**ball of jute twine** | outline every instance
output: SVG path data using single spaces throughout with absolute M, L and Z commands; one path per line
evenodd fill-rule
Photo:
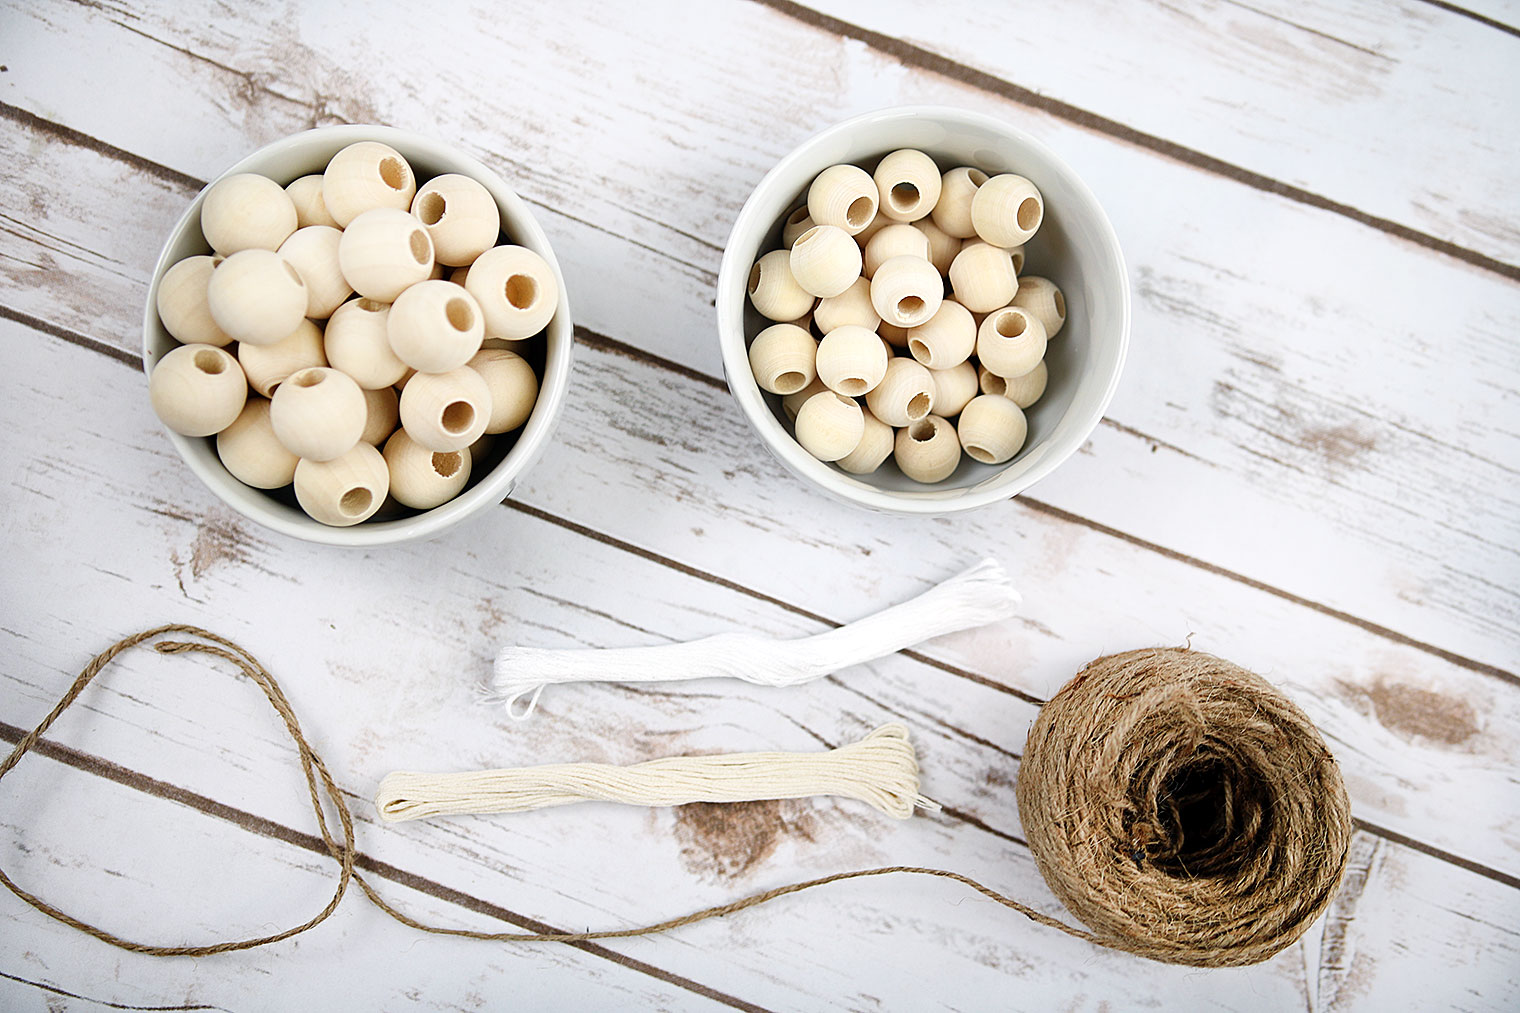
M 1054 893 L 1103 943 L 1152 959 L 1197 966 L 1243 965 L 1263 961 L 1298 939 L 1333 898 L 1346 866 L 1351 830 L 1350 806 L 1339 769 L 1307 715 L 1261 677 L 1212 655 L 1177 647 L 1131 651 L 1099 658 L 1086 667 L 1043 707 L 1029 735 L 1018 778 L 1017 797 L 1026 836 L 1041 873 Z

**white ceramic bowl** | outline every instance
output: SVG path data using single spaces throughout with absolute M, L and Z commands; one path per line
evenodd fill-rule
M 540 394 L 530 417 L 522 429 L 502 435 L 474 472 L 465 491 L 449 502 L 426 512 L 403 511 L 386 519 L 386 509 L 374 519 L 349 527 L 331 527 L 313 520 L 299 508 L 290 489 L 268 492 L 243 485 L 221 465 L 212 438 L 190 438 L 165 430 L 193 472 L 209 489 L 242 515 L 276 531 L 310 541 L 335 545 L 368 546 L 428 538 L 508 497 L 519 478 L 545 450 L 567 395 L 573 344 L 571 317 L 562 274 L 545 235 L 523 202 L 504 181 L 481 162 L 434 138 L 394 128 L 364 125 L 343 125 L 307 131 L 272 143 L 231 166 L 224 175 L 247 172 L 263 174 L 284 185 L 301 176 L 322 172 L 333 155 L 349 144 L 363 140 L 382 141 L 399 151 L 411 165 L 419 183 L 446 172 L 468 175 L 483 184 L 498 203 L 507 240 L 541 254 L 553 271 L 561 291 L 557 310 L 543 338 L 535 338 L 527 354 L 540 378 Z M 210 252 L 199 225 L 204 190 L 175 224 L 156 265 L 144 312 L 143 360 L 146 373 L 178 343 L 166 331 L 156 313 L 157 289 L 166 269 L 186 257 Z
M 736 219 L 721 263 L 716 300 L 720 342 L 727 382 L 743 413 L 772 453 L 799 478 L 840 499 L 879 510 L 917 514 L 940 514 L 977 507 L 1021 493 L 1075 452 L 1100 420 L 1116 388 L 1129 342 L 1130 302 L 1125 263 L 1113 228 L 1091 191 L 1053 151 L 1024 132 L 989 116 L 942 107 L 904 107 L 868 113 L 822 131 L 789 153 L 761 180 Z M 1044 195 L 1045 215 L 1040 230 L 1026 247 L 1026 273 L 1048 277 L 1062 289 L 1069 316 L 1046 354 L 1050 380 L 1045 396 L 1027 411 L 1029 434 L 1024 449 L 1005 465 L 984 465 L 965 456 L 950 478 L 931 486 L 908 480 L 889 459 L 874 475 L 855 476 L 813 458 L 794 441 L 777 397 L 760 391 L 748 364 L 747 345 L 768 323 L 748 302 L 746 286 L 751 266 L 761 254 L 779 247 L 782 219 L 803 201 L 812 179 L 827 166 L 847 161 L 872 170 L 881 156 L 900 148 L 917 148 L 933 156 L 943 172 L 967 164 L 990 174 L 1014 171 L 1031 179 Z

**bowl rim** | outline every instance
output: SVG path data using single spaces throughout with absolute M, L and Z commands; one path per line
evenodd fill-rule
M 530 248 L 546 260 L 559 288 L 559 302 L 544 335 L 548 344 L 537 402 L 508 454 L 479 481 L 448 503 L 412 516 L 340 527 L 325 525 L 304 515 L 294 516 L 261 505 L 268 492 L 243 485 L 219 464 L 210 469 L 193 454 L 193 447 L 207 439 L 182 436 L 159 423 L 190 470 L 223 504 L 264 527 L 307 542 L 347 547 L 369 547 L 429 539 L 510 496 L 518 478 L 534 464 L 547 447 L 567 399 L 574 352 L 573 324 L 565 279 L 545 233 L 525 203 L 499 174 L 460 148 L 426 134 L 384 125 L 343 124 L 319 127 L 282 137 L 247 154 L 207 183 L 171 227 L 159 251 L 144 304 L 142 344 L 143 373 L 150 375 L 159 358 L 180 344 L 164 332 L 157 314 L 157 294 L 164 274 L 172 264 L 170 253 L 190 228 L 197 226 L 207 190 L 221 179 L 243 172 L 254 172 L 270 158 L 318 145 L 345 145 L 366 139 L 389 144 L 410 161 L 415 158 L 448 165 L 447 171 L 467 174 L 486 187 L 498 204 L 510 242 Z M 159 331 L 172 343 L 163 353 L 154 347 Z M 251 496 L 221 488 L 224 483 L 234 483 Z M 550 354 L 557 345 L 561 354 Z
M 1051 147 L 1023 130 L 988 114 L 948 106 L 906 105 L 869 111 L 822 129 L 795 146 L 772 167 L 754 187 L 735 220 L 726 243 L 718 274 L 716 308 L 720 349 L 726 383 L 750 425 L 770 449 L 792 473 L 838 499 L 880 511 L 921 515 L 936 515 L 974 509 L 1019 495 L 1071 457 L 1099 424 L 1116 391 L 1127 356 L 1131 326 L 1131 296 L 1126 265 L 1114 226 L 1089 186 Z M 1034 151 L 1060 171 L 1099 228 L 1103 252 L 1120 283 L 1118 350 L 1102 394 L 1091 410 L 1077 417 L 1072 444 L 1060 453 L 1046 453 L 1015 478 L 1000 483 L 1001 471 L 975 484 L 951 489 L 925 488 L 922 492 L 882 489 L 850 476 L 812 457 L 791 437 L 771 410 L 749 367 L 743 320 L 744 285 L 751 263 L 740 263 L 735 250 L 740 236 L 771 229 L 774 220 L 758 221 L 760 199 L 777 186 L 779 178 L 810 159 L 813 151 L 829 142 L 867 126 L 923 119 L 975 128 L 1008 137 Z

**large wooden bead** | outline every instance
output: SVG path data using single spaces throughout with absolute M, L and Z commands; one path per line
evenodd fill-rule
M 1016 174 L 1003 174 L 991 178 L 976 190 L 971 204 L 971 218 L 976 234 L 991 245 L 1004 248 L 1016 247 L 1024 244 L 1036 233 L 1043 219 L 1043 199 L 1034 184 L 1027 178 Z
M 400 381 L 409 368 L 392 350 L 388 334 L 390 304 L 361 298 L 345 303 L 337 309 L 327 323 L 324 335 L 325 349 L 329 364 L 348 375 L 362 388 L 366 390 L 392 386 Z
M 987 313 L 1007 305 L 1013 299 L 1019 284 L 1010 256 L 1006 250 L 981 242 L 974 242 L 964 246 L 952 262 L 948 276 L 957 301 L 975 313 Z
M 293 202 L 280 185 L 262 175 L 241 173 L 220 179 L 208 189 L 201 208 L 201 227 L 207 241 L 216 252 L 224 256 L 247 249 L 276 250 L 298 227 L 298 218 Z
M 291 263 L 306 285 L 308 301 L 305 316 L 314 319 L 327 319 L 354 292 L 341 271 L 339 255 L 342 231 L 328 226 L 310 226 L 296 230 L 280 247 L 278 252 Z
M 956 254 L 960 251 L 963 241 L 945 232 L 936 225 L 931 218 L 924 218 L 913 223 L 913 227 L 924 233 L 928 243 L 928 258 L 941 275 L 946 275 Z
M 793 278 L 809 294 L 822 298 L 834 297 L 845 291 L 862 273 L 862 252 L 848 233 L 836 226 L 818 225 L 803 234 L 792 244 L 789 254 L 789 264 Z
M 309 319 L 303 319 L 293 332 L 280 341 L 270 345 L 256 345 L 245 343 L 238 345 L 238 359 L 250 387 L 265 398 L 269 398 L 277 386 L 293 374 L 308 368 L 328 365 L 321 329 Z
M 862 277 L 856 279 L 844 292 L 836 296 L 820 300 L 810 318 L 824 336 L 835 328 L 848 325 L 860 326 L 874 331 L 882 322 L 871 301 L 869 279 Z
M 885 156 L 878 165 L 873 175 L 878 189 L 880 213 L 897 222 L 913 222 L 928 216 L 939 200 L 942 188 L 942 179 L 940 171 L 932 158 L 921 151 L 910 149 L 900 149 Z
M 375 446 L 381 445 L 399 426 L 399 394 L 389 386 L 376 389 L 367 389 L 363 391 L 366 403 L 366 422 L 360 440 Z
M 409 287 L 429 278 L 435 261 L 432 242 L 421 222 L 406 211 L 392 208 L 367 210 L 351 221 L 343 231 L 339 248 L 341 272 L 354 291 L 367 298 L 390 303 Z
M 894 442 L 894 429 L 877 419 L 867 410 L 863 415 L 863 429 L 861 437 L 854 450 L 835 462 L 843 471 L 860 475 L 874 473 L 893 452 Z
M 868 278 L 873 277 L 877 269 L 886 261 L 898 256 L 913 256 L 928 260 L 930 251 L 927 236 L 913 225 L 895 222 L 878 231 L 866 245 L 863 252 L 863 275 Z
M 348 526 L 362 522 L 374 514 L 385 501 L 389 487 L 389 472 L 381 452 L 369 443 L 359 442 L 344 455 L 325 462 L 304 458 L 297 464 L 294 476 L 295 495 L 300 506 L 313 519 L 331 526 Z
M 275 435 L 270 418 L 270 402 L 260 396 L 249 399 L 235 421 L 216 436 L 216 447 L 219 458 L 230 473 L 244 484 L 261 489 L 276 489 L 292 483 L 299 458 L 283 446 Z
M 1030 275 L 1020 278 L 1018 290 L 1011 303 L 1028 311 L 1040 320 L 1046 331 L 1047 339 L 1055 337 L 1060 331 L 1066 318 L 1066 305 L 1063 294 L 1053 282 L 1043 277 Z
M 466 365 L 447 372 L 436 374 L 419 372 L 412 376 L 401 393 L 400 416 L 402 425 L 415 441 L 431 450 L 444 452 L 465 449 L 482 435 L 491 418 L 490 390 L 483 378 Z
M 857 243 L 863 250 L 874 236 L 882 229 L 896 223 L 884 215 L 878 214 L 868 225 L 854 236 Z
M 189 257 L 171 266 L 161 278 L 156 299 L 156 308 L 166 330 L 178 341 L 185 344 L 198 343 L 222 347 L 234 340 L 218 326 L 211 315 L 207 299 L 207 287 L 217 262 L 214 257 L 201 255 Z
M 465 287 L 478 304 L 484 319 L 485 336 L 517 341 L 531 337 L 543 330 L 554 316 L 559 302 L 558 283 L 548 263 L 540 255 L 522 246 L 504 245 L 485 251 L 470 267 Z
M 813 381 L 800 391 L 782 397 L 782 407 L 787 419 L 794 422 L 797 414 L 803 404 L 812 397 L 829 389 L 823 382 L 815 377 Z
M 415 442 L 404 429 L 399 429 L 386 441 L 383 454 L 389 471 L 389 492 L 400 504 L 417 509 L 431 509 L 451 500 L 461 492 L 469 480 L 472 458 L 468 449 L 448 451 L 432 451 Z
M 276 252 L 262 249 L 249 249 L 235 253 L 216 266 L 207 284 L 207 304 L 213 318 L 222 331 L 237 341 L 252 344 L 274 344 L 290 334 L 304 317 L 308 303 L 306 284 L 293 266 Z
M 887 370 L 889 357 L 882 341 L 874 332 L 863 327 L 848 325 L 831 330 L 817 346 L 816 368 L 818 377 L 832 390 L 850 397 L 865 395 L 880 383 Z
M 501 227 L 499 208 L 487 189 L 473 178 L 458 174 L 445 174 L 433 178 L 419 188 L 410 209 L 426 226 L 434 244 L 436 261 L 440 264 L 451 266 L 469 265 L 482 253 L 494 246 Z
M 361 214 L 374 209 L 408 211 L 416 192 L 416 180 L 410 166 L 398 151 L 380 142 L 360 141 L 346 147 L 332 157 L 323 175 L 323 201 L 329 213 L 341 228 L 347 229 Z
M 387 332 L 391 348 L 406 365 L 425 373 L 443 373 L 464 365 L 480 348 L 484 335 L 484 318 L 479 306 L 469 292 L 446 280 L 428 280 L 406 288 L 391 306 L 387 321 Z
M 1013 400 L 996 395 L 984 394 L 972 399 L 962 410 L 956 429 L 961 444 L 967 455 L 984 464 L 1000 464 L 1011 459 L 1023 446 L 1027 436 L 1027 421 L 1021 408 Z
M 337 370 L 324 367 L 314 367 L 295 373 L 275 389 L 271 405 L 271 420 L 276 435 L 285 447 L 303 459 L 326 461 L 341 457 L 359 443 L 367 422 L 367 404 L 362 391 L 352 379 Z
M 945 370 L 930 370 L 933 386 L 933 399 L 934 411 L 942 417 L 949 418 L 956 416 L 972 398 L 978 395 L 978 370 L 969 360 Z
M 150 400 L 155 413 L 171 430 L 186 436 L 200 437 L 212 435 L 231 425 L 244 407 L 248 390 L 247 381 L 238 363 L 225 349 L 205 344 L 188 344 L 177 347 L 165 355 L 154 368 L 149 383 Z
M 808 386 L 816 376 L 817 343 L 803 327 L 788 323 L 778 323 L 765 328 L 756 336 L 749 349 L 749 362 L 757 384 L 765 391 L 783 396 L 792 394 Z
M 939 482 L 953 473 L 960 461 L 961 447 L 955 430 L 946 419 L 935 415 L 930 415 L 900 429 L 895 436 L 894 458 L 900 470 L 911 479 L 926 484 Z
M 790 249 L 796 239 L 816 225 L 808 213 L 805 204 L 791 213 L 784 221 L 781 236 L 781 249 Z
M 1046 350 L 1046 338 L 1043 326 L 1036 317 L 1020 307 L 1009 306 L 988 315 L 983 321 L 978 332 L 976 353 L 980 363 L 993 373 L 1006 378 L 1021 376 L 1033 370 L 1043 358 Z
M 948 235 L 961 239 L 969 238 L 977 233 L 972 219 L 972 203 L 977 190 L 988 181 L 987 175 L 974 167 L 958 167 L 945 173 L 942 178 L 942 191 L 931 215 L 936 226 Z
M 933 409 L 934 383 L 927 368 L 912 358 L 897 357 L 890 360 L 881 382 L 866 395 L 867 406 L 878 419 L 891 426 L 900 427 L 928 416 Z
M 826 391 L 812 397 L 799 408 L 793 427 L 798 443 L 818 460 L 835 461 L 844 457 L 856 448 L 864 432 L 864 414 L 861 408 L 853 399 L 831 391 Z
M 853 236 L 865 229 L 876 216 L 878 205 L 877 187 L 871 176 L 858 166 L 847 164 L 837 164 L 822 171 L 810 186 L 807 198 L 808 213 L 816 224 L 836 226 Z
M 1045 391 L 1048 383 L 1048 368 L 1043 360 L 1029 372 L 1019 376 L 1004 378 L 998 378 L 1001 382 L 1001 390 L 988 393 L 998 393 L 1011 400 L 1022 409 L 1028 408 L 1038 401 Z
M 909 338 L 909 328 L 901 327 L 883 320 L 877 328 L 878 335 L 890 346 L 897 349 L 906 349 Z
M 328 211 L 322 196 L 323 178 L 322 174 L 313 174 L 298 178 L 285 187 L 285 191 L 292 201 L 297 214 L 297 228 L 302 228 L 319 225 L 340 228 L 339 224 Z
M 977 328 L 970 311 L 952 299 L 945 299 L 933 317 L 908 331 L 908 348 L 911 355 L 930 370 L 947 370 L 967 360 L 975 347 Z
M 539 389 L 537 377 L 528 361 L 513 351 L 497 349 L 483 349 L 470 359 L 467 365 L 481 376 L 489 389 L 491 408 L 490 416 L 484 430 L 485 434 L 500 434 L 516 429 L 526 422 L 536 402 Z
M 793 276 L 790 265 L 790 251 L 783 249 L 768 252 L 758 259 L 751 269 L 747 287 L 750 299 L 756 310 L 767 319 L 780 322 L 795 321 L 812 309 L 816 297 L 804 289 Z
M 904 328 L 914 327 L 930 319 L 939 310 L 944 294 L 943 278 L 926 259 L 916 256 L 898 256 L 880 265 L 871 280 L 871 297 L 874 308 L 883 321 Z

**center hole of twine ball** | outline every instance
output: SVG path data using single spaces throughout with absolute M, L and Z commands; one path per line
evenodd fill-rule
M 213 375 L 220 374 L 224 368 L 222 356 L 211 350 L 199 350 L 194 355 L 193 362 L 197 369 L 206 374 Z
M 1020 229 L 1027 232 L 1034 230 L 1039 222 L 1041 212 L 1039 201 L 1032 196 L 1024 198 L 1019 207 L 1017 213 L 1017 221 Z
M 432 467 L 436 474 L 443 478 L 449 478 L 457 473 L 462 464 L 462 459 L 460 454 L 456 452 L 434 452 L 431 457 Z
M 442 218 L 446 211 L 446 199 L 440 194 L 436 192 L 429 192 L 424 194 L 419 205 L 419 216 L 426 225 L 436 225 Z
M 874 201 L 868 196 L 861 196 L 852 201 L 847 211 L 847 220 L 852 227 L 863 227 L 869 222 L 875 211 Z
M 441 423 L 444 429 L 452 435 L 456 435 L 466 432 L 475 421 L 475 408 L 466 401 L 453 401 L 444 408 L 441 417 Z
M 1270 793 L 1259 775 L 1233 759 L 1222 757 L 1204 746 L 1197 758 L 1183 763 L 1164 777 L 1155 800 L 1143 800 L 1139 812 L 1153 811 L 1155 827 L 1136 825 L 1130 831 L 1138 862 L 1148 858 L 1154 866 L 1170 875 L 1193 878 L 1230 874 L 1262 851 L 1273 831 Z
M 373 495 L 369 489 L 362 487 L 355 487 L 346 491 L 339 500 L 339 510 L 346 516 L 352 517 L 361 515 L 367 510 L 373 501 Z
M 313 387 L 323 382 L 325 374 L 319 369 L 308 369 L 296 375 L 292 380 L 298 387 Z
M 455 330 L 462 332 L 468 331 L 474 324 L 474 313 L 467 301 L 462 298 L 452 298 L 447 303 L 445 309 L 446 316 L 449 323 Z
M 409 237 L 410 249 L 413 256 L 419 265 L 429 263 L 431 250 L 427 234 L 421 230 L 414 230 Z
M 1003 337 L 1014 338 L 1023 334 L 1026 328 L 1026 322 L 1020 313 L 1009 312 L 999 316 L 995 325 L 997 333 Z
M 906 211 L 915 207 L 920 198 L 920 192 L 917 186 L 910 182 L 904 181 L 896 184 L 891 188 L 890 193 L 891 200 L 895 209 L 901 211 Z
M 515 308 L 521 310 L 527 309 L 533 305 L 537 297 L 537 283 L 532 277 L 522 274 L 514 274 L 507 279 L 504 286 L 504 295 L 509 304 Z
M 395 158 L 385 157 L 379 164 L 379 173 L 383 182 L 393 190 L 404 190 L 407 183 L 407 169 L 403 162 Z

